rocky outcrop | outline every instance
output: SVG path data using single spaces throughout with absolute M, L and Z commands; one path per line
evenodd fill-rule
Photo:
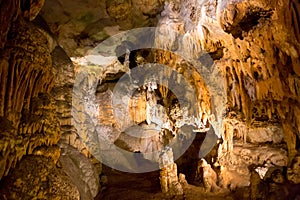
M 283 18 L 288 12 L 287 6 L 295 4 L 292 1 L 281 4 L 273 4 L 269 7 L 262 2 L 258 3 L 254 2 L 229 3 L 219 6 L 220 11 L 218 21 L 223 29 L 231 34 L 233 38 L 230 47 L 226 45 L 229 41 L 224 40 L 225 45 L 228 49 L 224 57 L 230 58 L 222 65 L 227 67 L 227 84 L 232 89 L 227 91 L 229 102 L 232 102 L 233 110 L 237 109 L 242 112 L 245 121 L 255 126 L 264 126 L 265 123 L 270 130 L 277 123 L 283 128 L 283 138 L 287 146 L 289 162 L 293 159 L 297 150 L 296 141 L 299 136 L 296 113 L 299 105 L 299 99 L 297 94 L 292 91 L 297 91 L 297 85 L 289 85 L 290 80 L 295 83 L 299 80 L 299 76 L 295 73 L 294 69 L 299 59 L 298 41 L 294 33 L 288 34 L 280 30 L 289 29 L 297 31 L 297 27 L 291 27 L 289 23 L 283 22 Z M 243 22 L 251 20 L 251 27 L 247 30 L 242 30 L 239 36 L 228 29 L 239 30 L 238 26 L 244 26 Z M 235 15 L 232 22 L 222 21 L 227 14 L 235 12 L 240 14 Z M 257 139 L 251 139 L 252 131 L 250 128 L 246 133 L 250 143 L 257 143 Z M 277 140 L 266 132 L 259 140 L 268 136 L 268 140 L 272 140 L 273 145 Z M 288 165 L 287 159 L 283 158 L 285 165 Z M 259 137 L 260 130 L 257 132 L 256 137 Z M 234 89 L 236 84 L 239 85 L 238 89 Z M 284 146 L 276 148 L 286 149 Z M 241 103 L 236 103 L 236 98 Z M 294 5 L 291 9 L 297 9 Z M 276 165 L 282 165 L 276 162 Z M 228 15 L 226 19 L 230 19 Z M 229 29 L 224 26 L 231 27 Z M 279 31 L 278 27 L 282 27 Z M 273 134 L 277 133 L 273 130 Z M 282 156 L 286 155 L 283 152 Z
M 42 32 L 33 25 L 26 21 L 20 16 L 17 21 L 11 24 L 5 47 L 1 49 L 1 101 L 0 105 L 1 109 L 0 113 L 1 119 L 1 132 L 2 136 L 1 143 L 1 168 L 0 177 L 8 174 L 10 168 L 15 166 L 16 162 L 20 160 L 25 154 L 31 154 L 34 149 L 39 146 L 44 145 L 50 146 L 58 142 L 60 133 L 59 124 L 54 113 L 55 108 L 53 99 L 49 94 L 53 84 L 54 77 L 52 71 L 52 63 L 47 39 Z
M 68 0 L 60 1 L 57 0 L 53 1 L 46 1 L 41 13 L 43 17 L 47 22 L 51 30 L 57 37 L 59 43 L 69 56 L 84 56 L 101 42 L 107 38 L 121 32 L 121 31 L 144 26 L 154 26 L 157 22 L 157 16 L 161 10 L 163 1 L 161 0 L 134 1 L 128 0 L 120 0 L 114 1 L 110 0 L 102 1 L 76 1 Z
M 180 195 L 184 194 L 183 193 L 183 186 L 180 182 L 178 177 L 177 166 L 174 162 L 173 157 L 174 159 L 173 153 L 171 148 L 167 148 L 163 150 L 162 151 L 159 159 L 160 175 L 160 180 L 161 188 L 163 193 L 166 193 L 171 196 Z M 184 181 L 181 178 L 181 182 Z
M 61 155 L 59 159 L 59 164 L 62 169 L 68 176 L 72 182 L 77 188 L 80 194 L 80 199 L 92 199 L 98 194 L 100 187 L 99 173 L 95 167 L 90 161 L 90 160 L 73 147 L 65 144 L 60 145 L 62 150 Z
M 1 185 L 1 198 L 8 199 L 28 199 L 37 198 L 64 199 L 66 195 L 71 199 L 79 199 L 81 195 L 86 199 L 92 199 L 97 195 L 99 187 L 99 173 L 83 154 L 77 153 L 84 164 L 76 167 L 91 175 L 83 175 L 89 177 L 88 190 L 82 185 L 78 186 L 72 175 L 67 173 L 67 167 L 61 168 L 57 167 L 59 159 L 65 159 L 66 155 L 62 158 L 60 149 L 57 145 L 59 141 L 70 144 L 69 137 L 75 132 L 71 122 L 72 89 L 74 81 L 74 67 L 71 61 L 62 48 L 58 44 L 45 21 L 40 16 L 36 17 L 45 1 L 25 1 L 20 4 L 13 1 L 1 4 L 1 20 L 8 16 L 9 21 L 5 21 L 0 28 L 1 32 L 0 67 L 0 81 L 1 85 L 0 102 L 0 128 L 1 132 L 0 147 L 1 154 L 0 161 L 0 179 L 3 178 Z M 88 152 L 84 152 L 88 156 Z M 35 167 L 27 167 L 31 165 Z
M 148 56 L 138 55 L 138 51 L 133 49 L 140 46 L 127 41 L 115 48 L 115 52 L 111 55 L 112 47 L 98 51 L 101 62 L 96 62 L 97 56 L 86 59 L 96 66 L 100 66 L 96 73 L 94 66 L 89 66 L 92 72 L 87 79 L 81 78 L 91 91 L 77 99 L 81 99 L 97 92 L 96 101 L 99 107 L 91 106 L 91 111 L 103 126 L 91 125 L 97 127 L 99 137 L 106 137 L 109 142 L 132 152 L 138 152 L 159 150 L 162 142 L 181 143 L 176 138 L 185 137 L 175 132 L 185 125 L 199 125 L 188 130 L 192 132 L 207 132 L 217 135 L 221 140 L 217 153 L 217 158 L 207 161 L 214 166 L 221 166 L 220 177 L 224 182 L 223 187 L 235 188 L 250 185 L 250 172 L 247 166 L 252 165 L 263 165 L 265 159 L 269 159 L 277 166 L 288 166 L 295 154 L 297 149 L 296 142 L 299 138 L 298 123 L 298 77 L 296 68 L 299 57 L 297 34 L 280 31 L 278 27 L 291 28 L 290 23 L 284 23 L 282 16 L 287 15 L 286 7 L 292 10 L 290 18 L 295 25 L 295 14 L 298 8 L 294 2 L 286 3 L 274 3 L 270 6 L 267 2 L 225 1 L 183 1 L 165 2 L 159 21 L 152 48 L 160 49 L 151 51 L 152 59 Z M 153 85 L 149 77 L 148 84 L 142 86 L 132 85 L 138 90 L 127 99 L 130 90 L 124 86 L 117 95 L 113 88 L 117 86 L 121 75 L 137 66 L 140 60 L 159 63 L 172 69 L 181 75 L 192 89 L 185 88 L 181 91 L 183 95 L 195 102 L 194 119 L 186 115 L 190 106 L 176 103 L 175 97 L 180 98 L 172 93 L 170 79 L 179 77 L 167 73 L 163 75 L 169 78 L 158 86 Z M 165 122 L 163 112 L 157 107 L 161 105 L 167 112 L 167 118 L 171 120 L 169 132 L 170 139 L 148 138 L 146 143 L 144 138 L 126 136 L 128 132 L 142 136 L 144 132 L 130 127 L 134 123 L 145 127 L 150 124 L 161 125 Z M 116 20 L 122 21 L 130 15 L 128 11 L 120 12 L 132 3 L 126 1 L 123 8 L 120 2 L 108 2 L 108 14 Z M 86 121 L 91 119 L 81 112 L 76 119 L 82 127 Z M 124 48 L 123 57 L 119 56 L 118 61 L 111 59 L 109 62 L 109 55 L 115 58 L 115 53 Z M 105 80 L 106 74 L 115 74 L 115 78 Z M 118 107 L 113 101 L 113 94 L 121 97 L 116 100 Z M 147 72 L 145 64 L 144 68 L 150 78 L 151 72 Z M 261 154 L 257 148 L 261 149 L 266 155 Z M 85 133 L 83 138 L 92 136 Z M 77 107 L 78 112 L 84 109 Z M 151 95 L 151 87 L 155 92 Z M 118 66 L 112 70 L 111 66 Z M 80 83 L 82 88 L 87 87 Z M 297 33 L 297 28 L 292 28 Z M 82 61 L 81 68 L 85 65 Z M 239 161 L 238 157 L 244 158 Z M 156 135 L 162 134 L 158 131 Z M 99 109 L 99 113 L 94 111 Z
M 65 199 L 80 200 L 80 194 L 75 184 L 71 180 L 69 176 L 62 170 L 56 167 L 53 161 L 49 158 L 42 156 L 25 156 L 15 169 L 12 170 L 8 178 L 2 179 L 1 188 L 1 198 L 6 199 L 42 199 L 46 197 L 48 199 Z
M 177 52 L 183 49 L 188 53 L 186 58 L 200 60 L 204 66 L 208 64 L 202 55 L 207 53 L 214 62 L 212 69 L 218 70 L 221 75 L 218 81 L 213 74 L 203 74 L 210 96 L 218 97 L 218 91 L 210 87 L 224 79 L 226 95 L 226 103 L 219 102 L 227 109 L 222 112 L 222 126 L 217 129 L 213 126 L 215 132 L 219 133 L 223 140 L 218 153 L 220 166 L 230 168 L 239 166 L 234 155 L 243 156 L 242 152 L 247 151 L 249 145 L 254 149 L 259 149 L 275 159 L 276 165 L 287 166 L 297 151 L 296 142 L 299 138 L 299 134 L 296 115 L 299 104 L 299 99 L 297 94 L 299 77 L 295 71 L 299 58 L 299 43 L 297 36 L 298 27 L 292 27 L 290 22 L 284 23 L 284 17 L 290 13 L 288 18 L 295 22 L 294 14 L 298 8 L 295 2 L 291 1 L 283 3 L 273 3 L 250 1 L 207 1 L 203 2 L 195 1 L 187 1 L 179 3 L 166 3 L 159 24 L 160 32 L 158 45 L 172 50 L 175 48 Z M 250 177 L 249 169 L 244 169 L 243 178 L 236 178 L 240 183 Z M 248 164 L 264 164 L 256 162 L 258 154 L 254 159 L 247 160 Z M 210 110 L 216 106 L 207 104 L 206 113 L 210 114 Z M 234 177 L 233 173 L 226 175 L 224 170 L 220 177 Z M 162 53 L 160 60 L 169 60 L 167 54 Z M 289 34 L 282 30 L 294 30 Z M 246 180 L 245 185 L 251 183 Z M 177 40 L 182 42 L 176 45 Z M 210 76 L 213 81 L 208 81 Z M 248 154 L 255 156 L 253 152 Z M 242 151 L 237 152 L 240 147 Z M 256 146 L 259 142 L 260 146 Z
M 22 194 L 19 198 L 29 198 L 46 196 L 61 198 L 65 189 L 72 191 L 70 198 L 92 199 L 99 190 L 99 176 L 102 167 L 94 157 L 114 168 L 132 172 L 159 169 L 159 159 L 163 158 L 164 150 L 171 148 L 172 154 L 160 168 L 162 191 L 176 195 L 184 193 L 177 174 L 177 166 L 174 162 L 186 149 L 197 134 L 202 134 L 205 139 L 198 155 L 193 161 L 198 161 L 215 147 L 213 154 L 206 156 L 197 173 L 208 192 L 223 188 L 233 190 L 237 188 L 250 186 L 250 196 L 254 198 L 265 195 L 258 192 L 259 184 L 266 184 L 275 192 L 283 182 L 278 174 L 282 174 L 292 185 L 299 184 L 298 156 L 300 136 L 299 78 L 300 74 L 299 66 L 300 40 L 299 18 L 300 6 L 297 0 L 262 1 L 206 0 L 170 1 L 154 0 L 58 1 L 31 0 L 17 1 L 1 1 L 0 8 L 0 156 L 0 178 L 7 176 L 2 182 L 11 193 L 4 193 L 8 199 Z M 130 31 L 122 37 L 116 34 L 128 29 L 157 25 L 157 27 Z M 28 171 L 29 176 L 22 170 L 31 164 L 38 166 Z M 45 185 L 45 181 L 60 189 L 55 191 Z M 35 189 L 31 183 L 22 189 L 24 182 L 38 183 Z M 90 164 L 91 160 L 98 165 L 98 171 Z M 41 169 L 43 173 L 34 175 L 34 171 Z M 268 169 L 277 169 L 276 174 Z M 268 179 L 264 178 L 269 174 L 273 175 Z M 100 43 L 111 36 L 110 40 Z M 53 181 L 55 175 L 60 178 Z M 283 198 L 288 196 L 277 194 Z M 153 164 L 147 169 L 148 163 Z

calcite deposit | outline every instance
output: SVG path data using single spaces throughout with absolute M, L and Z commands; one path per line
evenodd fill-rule
M 300 3 L 296 0 L 184 0 L 105 0 L 12 0 L 0 2 L 0 199 L 166 199 L 171 198 L 194 199 L 298 199 L 300 179 L 299 167 L 300 157 L 300 108 L 299 104 L 300 66 L 300 32 L 299 23 Z M 132 174 L 147 174 L 142 178 Z

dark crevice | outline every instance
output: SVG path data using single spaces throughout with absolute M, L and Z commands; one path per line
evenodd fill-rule
M 186 179 L 190 184 L 197 185 L 201 184 L 202 180 L 197 178 L 196 176 L 198 165 L 198 161 L 200 161 L 201 157 L 199 157 L 199 152 L 202 146 L 202 145 L 206 145 L 208 144 L 203 144 L 204 141 L 207 136 L 208 133 L 197 133 L 192 143 L 182 156 L 178 159 L 177 158 L 176 163 L 178 166 L 178 173 L 182 173 L 186 175 Z M 210 152 L 203 158 L 210 164 L 214 164 L 212 163 L 216 160 L 218 145 L 219 147 L 219 143 L 216 142 L 216 143 Z
M 52 32 L 49 26 L 43 17 L 39 14 L 32 22 L 34 24 L 38 27 L 42 29 L 46 32 L 52 36 L 50 37 L 56 38 L 58 37 L 54 34 Z
M 300 18 L 299 11 L 300 5 L 299 7 L 299 3 L 298 1 L 298 5 L 294 2 L 291 3 L 292 7 L 292 27 L 295 27 L 295 35 L 298 41 L 300 41 L 299 32 L 300 34 L 300 26 L 299 22 Z
M 30 10 L 31 2 L 32 1 L 26 0 L 21 0 L 21 6 L 20 4 L 21 8 L 22 11 L 26 11 Z
M 106 91 L 110 88 L 114 88 L 115 85 L 119 80 L 125 73 L 123 72 L 119 72 L 115 74 L 108 73 L 104 79 L 98 82 L 97 89 L 96 88 L 96 93 L 102 93 Z
M 243 39 L 242 34 L 244 32 L 248 32 L 255 27 L 260 23 L 260 19 L 268 19 L 271 17 L 272 13 L 272 11 L 268 10 L 268 11 L 260 9 L 261 8 L 251 8 L 253 9 L 249 9 L 249 10 L 242 19 L 238 22 L 233 24 L 233 25 L 226 28 L 225 32 L 231 33 L 234 38 L 238 38 Z
M 160 192 L 159 171 L 148 172 L 144 173 L 129 173 L 118 171 L 107 166 L 103 164 L 103 174 L 107 175 L 108 182 L 104 190 L 95 197 L 95 200 L 116 199 L 124 199 L 128 200 L 133 199 L 149 199 L 149 195 L 150 197 Z
M 138 60 L 142 58 L 148 62 L 146 63 L 153 62 L 153 59 L 151 55 L 151 51 L 150 49 L 146 49 L 130 50 L 134 48 L 130 46 L 123 46 L 121 45 L 116 48 L 116 52 L 118 59 L 121 64 L 124 64 L 126 55 L 126 54 L 123 53 L 126 52 L 126 49 L 130 51 L 129 58 L 129 68 L 132 69 L 136 67 L 141 64 L 143 64 Z
M 210 52 L 209 54 L 213 60 L 220 60 L 224 55 L 223 51 L 224 47 L 220 47 L 222 48 L 219 48 L 215 51 L 214 52 Z
M 300 141 L 299 137 L 296 136 L 296 148 L 294 149 L 298 150 L 299 153 L 300 147 Z

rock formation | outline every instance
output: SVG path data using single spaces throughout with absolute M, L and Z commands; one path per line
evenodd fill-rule
M 95 0 L 12 0 L 0 2 L 0 199 L 65 199 L 93 199 L 101 190 L 101 183 L 109 184 L 109 176 L 103 175 L 102 164 L 121 171 L 139 173 L 160 170 L 161 191 L 169 197 L 191 193 L 190 180 L 195 180 L 198 186 L 206 188 L 200 194 L 224 192 L 233 195 L 232 191 L 245 190 L 243 198 L 297 199 L 300 180 L 299 166 L 300 158 L 300 108 L 299 103 L 300 67 L 300 32 L 299 23 L 300 3 L 296 0 L 249 0 L 186 0 L 142 0 Z M 201 145 L 195 140 L 201 136 Z M 188 149 L 191 155 L 182 154 Z M 98 176 L 107 177 L 105 182 Z
M 57 43 L 49 28 L 40 16 L 36 18 L 45 1 L 11 1 L 1 3 L 1 19 L 3 23 L 1 30 L 1 58 L 0 62 L 1 78 L 1 112 L 0 116 L 1 126 L 1 142 L 0 175 L 2 179 L 1 188 L 2 199 L 32 199 L 37 198 L 64 199 L 66 195 L 73 199 L 80 199 L 87 191 L 82 192 L 66 172 L 66 167 L 61 169 L 57 167 L 59 162 L 61 149 L 57 142 L 63 143 L 67 133 L 72 132 L 71 119 L 71 90 L 73 82 L 73 66 L 71 61 L 64 51 Z M 99 181 L 94 181 L 93 193 L 89 198 L 95 197 L 99 188 Z M 93 174 L 97 180 L 98 173 Z M 75 166 L 79 169 L 84 166 Z M 95 167 L 91 164 L 92 168 L 87 170 L 91 170 Z

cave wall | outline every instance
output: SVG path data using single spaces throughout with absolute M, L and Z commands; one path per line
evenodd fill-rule
M 74 148 L 68 145 L 68 141 L 63 140 L 73 131 L 71 124 L 71 97 L 74 72 L 74 67 L 69 57 L 58 44 L 55 37 L 42 17 L 37 16 L 45 1 L 3 1 L 1 5 L 1 29 L 0 68 L 1 72 L 0 123 L 1 134 L 0 151 L 0 159 L 1 199 L 28 199 L 37 198 L 64 199 L 66 195 L 71 199 L 91 199 L 96 196 L 99 190 L 99 175 L 100 171 L 92 164 L 90 160 Z M 75 170 L 77 176 L 73 176 Z
M 64 49 L 69 56 L 76 56 L 81 57 L 87 55 L 88 51 L 95 47 L 105 39 L 118 33 L 123 30 L 127 30 L 138 27 L 151 26 L 155 26 L 157 22 L 157 14 L 161 12 L 163 1 L 161 0 L 145 0 L 141 1 L 133 0 L 124 0 L 116 1 L 108 0 L 104 1 L 100 0 L 89 0 L 85 1 L 77 0 L 78 1 L 66 0 L 62 1 L 56 0 L 54 1 L 46 1 L 44 6 L 40 13 L 47 22 L 51 30 L 56 36 L 59 43 Z
M 184 49 L 188 57 L 199 60 L 208 67 L 202 57 L 203 51 L 213 59 L 215 69 L 221 73 L 224 81 L 226 96 L 226 102 L 223 102 L 224 108 L 222 123 L 222 128 L 220 132 L 223 141 L 218 149 L 218 165 L 222 168 L 220 176 L 225 187 L 230 186 L 232 187 L 250 185 L 250 172 L 247 167 L 252 164 L 257 165 L 263 165 L 264 161 L 270 159 L 276 166 L 289 166 L 297 153 L 299 140 L 299 117 L 298 113 L 299 107 L 299 72 L 299 29 L 298 22 L 299 3 L 295 1 L 276 2 L 268 1 L 207 1 L 203 2 L 195 1 L 185 1 L 183 2 L 170 2 L 166 4 L 159 23 L 158 46 L 171 49 L 175 48 L 178 40 L 182 42 L 177 51 Z M 164 63 L 173 62 L 171 58 L 162 53 L 159 60 Z M 207 80 L 213 79 L 217 80 L 214 73 L 201 75 Z M 210 90 L 210 96 L 218 96 L 218 92 Z M 216 80 L 207 84 L 216 84 Z M 214 108 L 208 106 L 208 110 Z
M 54 99 L 49 94 L 54 84 L 54 75 L 52 72 L 52 63 L 48 41 L 44 34 L 28 21 L 28 18 L 23 15 L 20 10 L 21 6 L 18 1 L 13 1 L 1 3 L 1 15 L 3 20 L 6 14 L 15 16 L 8 21 L 3 22 L 1 40 L 1 76 L 1 173 L 1 177 L 8 174 L 10 168 L 15 166 L 17 162 L 26 154 L 32 154 L 35 148 L 41 146 L 52 146 L 58 142 L 60 135 L 59 123 L 55 115 Z M 8 9 L 11 5 L 13 9 Z
M 35 163 L 40 158 L 48 163 L 53 173 L 61 174 L 62 181 L 68 172 L 62 173 L 55 168 L 62 150 L 77 155 L 68 144 L 76 148 L 87 157 L 91 157 L 89 150 L 81 141 L 72 123 L 71 109 L 80 110 L 80 102 L 72 102 L 73 88 L 75 77 L 85 76 L 79 66 L 74 66 L 69 57 L 83 57 L 103 40 L 121 31 L 143 26 L 157 26 L 159 31 L 155 38 L 156 48 L 176 52 L 183 51 L 188 61 L 174 53 L 157 50 L 153 51 L 153 61 L 166 65 L 183 75 L 195 89 L 198 103 L 197 110 L 204 125 L 212 124 L 221 117 L 221 121 L 216 121 L 215 131 L 222 139 L 217 152 L 217 159 L 209 163 L 222 166 L 220 172 L 220 186 L 233 188 L 241 186 L 249 186 L 250 174 L 248 165 L 261 165 L 268 159 L 277 166 L 286 166 L 290 168 L 292 182 L 300 183 L 300 174 L 294 164 L 299 152 L 300 135 L 299 78 L 300 74 L 299 49 L 300 38 L 299 17 L 300 5 L 296 0 L 278 1 L 267 0 L 258 2 L 253 0 L 249 1 L 214 0 L 202 1 L 133 1 L 87 1 L 83 3 L 78 1 L 13 1 L 0 2 L 1 17 L 0 22 L 0 131 L 0 179 L 5 176 L 23 159 L 24 166 L 31 162 Z M 109 95 L 112 85 L 99 85 L 106 88 L 93 88 L 98 90 L 97 103 L 106 105 L 100 108 L 99 124 L 112 126 L 116 123 L 111 113 L 112 107 Z M 88 75 L 96 85 L 100 81 L 117 82 L 117 78 L 109 81 L 109 75 L 127 72 L 125 64 L 115 60 L 113 64 L 106 68 L 101 68 L 99 76 L 91 77 L 97 70 Z M 146 96 L 133 97 L 129 114 L 137 124 L 147 120 L 145 107 Z M 127 141 L 126 147 L 133 151 L 148 150 L 141 143 L 121 137 L 119 132 L 114 129 L 113 140 Z M 69 190 L 74 190 L 74 198 L 79 198 L 78 186 L 66 177 Z M 200 61 L 205 73 L 197 73 L 191 60 Z M 161 87 L 159 89 L 162 96 L 168 97 L 168 91 Z M 225 97 L 219 94 L 220 85 L 224 87 Z M 78 121 L 88 120 L 88 116 L 82 115 Z M 92 187 L 91 197 L 99 190 Z M 97 172 L 91 167 L 94 174 L 101 173 L 101 166 Z M 62 163 L 68 166 L 69 156 Z M 88 179 L 80 178 L 87 185 Z M 82 93 L 83 85 L 77 85 Z M 12 180 L 17 181 L 18 173 L 13 174 L 17 174 Z M 208 64 L 204 58 L 209 55 Z M 38 157 L 27 157 L 32 154 Z M 90 130 L 86 130 L 87 138 Z M 38 195 L 33 192 L 32 196 Z
M 269 159 L 274 165 L 281 167 L 292 167 L 293 160 L 297 159 L 297 152 L 299 148 L 299 98 L 298 92 L 299 75 L 298 70 L 299 64 L 298 15 L 299 5 L 296 1 L 283 2 L 261 1 L 263 2 L 249 1 L 166 1 L 158 22 L 154 48 L 161 50 L 153 50 L 153 60 L 144 57 L 145 61 L 161 63 L 168 66 L 184 76 L 195 89 L 198 103 L 196 111 L 200 114 L 201 122 L 210 123 L 214 131 L 221 139 L 217 154 L 217 160 L 208 162 L 221 168 L 220 173 L 220 186 L 233 189 L 237 187 L 249 186 L 251 173 L 248 167 L 252 165 L 261 166 Z M 127 143 L 123 147 L 133 151 L 139 151 L 141 143 L 128 139 L 119 134 L 114 125 L 117 121 L 112 113 L 111 99 L 112 85 L 117 83 L 117 77 L 110 86 L 101 85 L 99 102 L 106 105 L 100 108 L 100 122 L 111 127 L 102 131 L 108 136 L 110 142 L 119 141 Z M 141 97 L 136 96 L 131 100 L 137 105 L 129 105 L 133 109 L 132 113 L 122 113 L 120 123 L 127 124 L 128 116 L 132 116 L 138 124 L 147 118 L 144 108 L 146 99 L 141 92 Z M 122 63 L 125 71 L 117 60 L 112 61 L 114 62 L 101 64 L 100 74 L 98 78 L 100 83 L 106 81 L 106 75 L 110 68 L 114 70 L 112 74 L 126 72 L 126 63 Z M 93 84 L 97 84 L 97 77 L 91 76 Z M 79 66 L 85 67 L 84 61 L 79 61 Z M 86 66 L 91 68 L 91 74 L 95 72 L 93 66 Z M 161 88 L 159 92 L 163 95 L 165 89 Z M 134 109 L 143 109 L 138 114 Z

